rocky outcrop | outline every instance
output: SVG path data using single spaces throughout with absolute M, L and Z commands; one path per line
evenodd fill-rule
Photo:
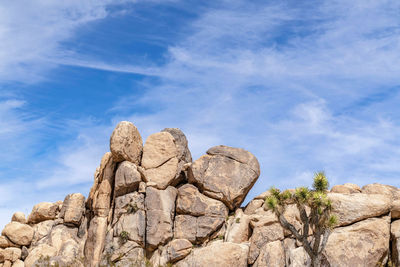
M 224 146 L 211 147 L 203 156 L 193 162 L 186 137 L 178 128 L 167 128 L 148 137 L 144 145 L 136 127 L 131 122 L 120 122 L 110 137 L 110 152 L 105 153 L 95 173 L 93 185 L 87 198 L 78 193 L 66 195 L 64 201 L 38 203 L 27 217 L 21 212 L 16 212 L 4 228 L 0 237 L 0 267 L 62 266 L 87 267 L 112 266 L 178 266 L 182 267 L 213 266 L 310 266 L 310 260 L 301 243 L 297 242 L 290 233 L 281 226 L 275 214 L 264 205 L 265 199 L 269 194 L 268 190 L 254 198 L 245 207 L 241 207 L 243 200 L 260 175 L 259 163 L 253 154 L 243 149 Z M 339 224 L 333 230 L 323 254 L 324 266 L 384 266 L 390 262 L 397 267 L 400 263 L 400 190 L 396 187 L 377 184 L 367 185 L 361 188 L 354 184 L 332 186 L 328 196 L 332 202 L 333 212 L 338 216 Z M 285 218 L 299 230 L 303 227 L 297 205 L 290 204 L 284 212 Z
M 256 181 L 260 174 L 260 168 L 257 159 L 249 152 L 243 149 L 224 146 L 218 146 L 209 149 L 206 154 L 194 162 L 189 170 L 189 182 L 198 186 L 201 192 L 209 197 L 217 199 L 225 203 L 230 210 L 238 208 L 243 201 L 248 192 Z

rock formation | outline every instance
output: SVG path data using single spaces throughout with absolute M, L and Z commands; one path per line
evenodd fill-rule
M 137 128 L 131 122 L 120 122 L 110 137 L 110 151 L 103 156 L 94 176 L 94 182 L 87 199 L 80 193 L 67 195 L 63 201 L 53 203 L 45 202 L 35 205 L 27 218 L 20 212 L 16 212 L 0 234 L 0 267 L 63 266 L 169 266 L 174 265 L 182 267 L 213 266 L 309 266 L 309 259 L 302 246 L 279 223 L 274 213 L 267 209 L 263 202 L 268 192 L 261 194 L 248 203 L 246 207 L 240 207 L 247 194 L 260 175 L 259 163 L 254 155 L 244 149 L 221 146 L 212 147 L 201 157 L 193 162 L 185 135 L 177 128 L 168 128 L 149 136 L 144 144 Z M 389 263 L 400 267 L 400 190 L 394 187 L 378 184 L 367 185 L 361 188 L 353 184 L 335 185 L 328 194 L 339 220 L 338 226 L 333 230 L 324 253 L 324 266 L 384 266 Z M 285 212 L 286 218 L 298 229 L 302 227 L 297 208 L 293 204 Z

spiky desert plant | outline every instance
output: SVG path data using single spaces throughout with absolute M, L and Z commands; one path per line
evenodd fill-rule
M 275 212 L 282 227 L 289 230 L 293 235 L 303 246 L 310 258 L 312 267 L 319 267 L 321 264 L 322 256 L 330 234 L 332 229 L 337 223 L 337 217 L 332 214 L 332 204 L 327 195 L 329 184 L 324 172 L 317 172 L 314 176 L 314 180 L 312 188 L 302 187 L 296 188 L 294 192 L 286 190 L 282 192 L 278 189 L 273 187 L 270 190 L 270 195 L 265 200 L 265 206 Z M 293 203 L 297 206 L 303 226 L 299 231 L 292 224 L 288 222 L 284 215 L 285 210 L 288 205 Z M 312 229 L 312 236 L 308 235 Z

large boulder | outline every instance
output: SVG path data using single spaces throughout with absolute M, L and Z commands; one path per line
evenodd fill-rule
M 177 156 L 180 162 L 186 162 L 184 163 L 192 162 L 192 158 L 191 153 L 188 147 L 188 142 L 186 137 L 182 131 L 180 129 L 176 128 L 166 128 L 161 132 L 167 132 L 171 134 L 173 136 L 177 150 Z
M 122 121 L 117 125 L 112 134 L 110 140 L 110 150 L 112 154 L 113 158 L 115 162 L 120 162 L 126 160 L 138 165 L 140 164 L 141 156 L 142 156 L 143 144 L 141 136 L 135 125 L 132 122 Z
M 4 228 L 2 232 L 2 235 L 6 236 L 12 242 L 18 245 L 22 246 L 26 246 L 30 245 L 33 238 L 34 232 L 32 227 L 28 225 L 13 221 L 13 222 L 8 223 Z
M 169 186 L 164 190 L 159 190 L 155 188 L 151 187 L 146 187 L 146 194 L 145 203 L 147 224 L 146 225 L 146 248 L 149 250 L 154 250 L 160 245 L 166 244 L 173 236 L 173 223 L 175 211 L 175 202 L 177 194 L 177 189 L 173 187 Z
M 208 197 L 200 193 L 198 189 L 194 186 L 190 184 L 186 184 L 178 189 L 178 193 L 176 210 L 178 214 L 185 214 L 195 216 L 205 216 L 203 215 L 225 218 L 228 214 L 228 210 L 226 206 L 222 202 Z
M 396 187 L 388 185 L 378 184 L 380 183 L 375 183 L 373 184 L 369 184 L 362 187 L 362 193 L 369 194 L 380 194 L 385 195 L 391 198 L 392 201 L 400 200 L 400 189 Z
M 249 152 L 243 149 L 224 146 L 217 146 L 209 149 L 205 155 L 196 160 L 188 170 L 189 182 L 197 185 L 204 194 L 208 196 L 222 201 L 232 210 L 240 206 L 248 192 L 259 177 L 260 173 L 260 169 L 259 164 L 255 156 Z
M 176 267 L 189 267 L 212 266 L 226 266 L 247 267 L 247 260 L 248 246 L 243 244 L 239 244 L 227 242 L 217 241 L 212 243 L 208 246 L 201 248 L 194 248 L 190 254 L 184 259 L 176 263 Z
M 166 247 L 166 254 L 167 262 L 173 263 L 180 260 L 184 258 L 191 252 L 192 248 L 192 243 L 185 239 L 173 239 Z
M 59 207 L 58 203 L 45 202 L 41 202 L 43 203 L 36 204 L 33 208 L 28 218 L 28 223 L 36 224 L 37 223 L 47 220 L 52 220 L 56 219 L 59 211 Z
M 389 251 L 390 229 L 390 217 L 385 217 L 383 218 L 372 218 L 344 227 L 336 228 L 330 236 L 325 249 L 325 255 L 330 266 L 350 266 L 354 267 L 371 266 L 385 266 Z
M 80 223 L 82 218 L 85 211 L 85 198 L 82 194 L 78 193 L 73 193 L 75 194 L 71 194 L 67 195 L 63 203 L 63 205 L 60 212 L 60 217 L 64 219 L 64 223 L 68 224 L 77 225 Z
M 40 243 L 42 243 L 46 241 L 45 239 L 48 237 L 55 223 L 53 220 L 47 220 L 34 225 L 33 226 L 34 233 L 31 245 L 33 246 L 37 246 Z
M 364 219 L 375 217 L 389 213 L 391 206 L 391 198 L 384 194 L 349 194 L 329 193 L 328 198 L 332 201 L 333 213 L 337 215 L 338 219 L 339 226 L 347 225 Z
M 254 267 L 268 267 L 272 266 L 277 267 L 285 267 L 285 253 L 284 248 L 281 241 L 276 241 L 265 244 L 261 250 L 260 254 L 253 266 Z
M 275 223 L 259 226 L 253 229 L 253 233 L 250 239 L 250 248 L 248 258 L 248 264 L 252 264 L 256 261 L 259 256 L 261 250 L 267 243 L 275 241 L 284 239 L 284 232 L 282 226 L 277 222 Z
M 350 183 L 346 183 L 342 185 L 336 185 L 331 188 L 330 192 L 335 193 L 350 194 L 357 193 L 361 193 L 361 190 L 359 186 L 355 184 Z
M 185 178 L 182 174 L 183 165 L 188 162 L 191 162 L 191 156 L 187 144 L 186 138 L 180 130 L 175 128 L 168 128 L 160 132 L 150 135 L 147 139 L 144 146 L 143 151 L 142 166 L 144 169 L 143 173 L 146 180 L 148 182 L 154 183 L 154 186 L 159 189 L 164 189 L 170 185 L 175 186 Z
M 16 248 L 12 247 L 14 248 L 8 248 L 4 249 L 3 253 L 4 257 L 4 260 L 12 262 L 14 262 L 21 258 L 21 250 L 20 248 Z
M 246 242 L 249 238 L 251 230 L 250 227 L 250 216 L 243 213 L 242 209 L 237 209 L 233 218 L 229 220 L 225 236 L 225 240 L 228 242 L 239 243 Z
M 124 161 L 119 165 L 115 175 L 115 181 L 114 194 L 116 197 L 129 193 L 136 191 L 137 191 L 139 184 L 142 180 L 141 179 L 141 175 L 137 169 L 136 165 L 128 161 Z
M 40 266 L 40 260 L 42 260 L 48 257 L 49 258 L 57 255 L 57 250 L 51 246 L 50 246 L 46 244 L 42 244 L 38 246 L 32 249 L 32 250 L 27 257 L 24 262 L 25 263 L 25 267 L 29 267 Z
M 22 212 L 15 212 L 12 216 L 11 222 L 12 221 L 14 221 L 19 222 L 24 224 L 28 222 L 27 221 L 25 217 L 25 214 Z

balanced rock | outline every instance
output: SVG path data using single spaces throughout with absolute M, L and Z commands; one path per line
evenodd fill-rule
M 23 224 L 27 223 L 25 216 L 26 215 L 22 212 L 17 212 L 13 214 L 11 221 L 17 221 L 15 222 L 25 223 Z
M 29 216 L 28 217 L 28 223 L 32 223 L 34 224 L 47 220 L 52 220 L 56 219 L 59 211 L 59 207 L 58 203 L 45 202 L 41 202 L 43 203 L 36 204 L 33 208 Z
M 110 148 L 113 158 L 115 162 L 120 162 L 126 160 L 138 165 L 140 164 L 141 156 L 142 156 L 143 144 L 141 136 L 135 125 L 134 126 L 131 122 L 123 121 L 117 125 L 112 134 L 110 140 Z
M 63 205 L 60 212 L 60 217 L 64 219 L 64 223 L 69 224 L 75 225 L 79 225 L 85 211 L 85 198 L 82 194 L 78 193 L 73 193 L 75 194 L 71 194 L 67 195 L 63 203 Z
M 144 177 L 147 182 L 154 183 L 154 186 L 159 189 L 164 189 L 168 186 L 178 184 L 183 178 L 180 174 L 184 163 L 188 156 L 185 156 L 185 149 L 187 149 L 187 143 L 176 143 L 174 136 L 170 133 L 166 131 L 156 133 L 149 136 L 145 143 L 143 150 L 142 166 L 144 169 Z M 186 147 L 181 147 L 185 145 Z
M 12 242 L 18 245 L 25 246 L 30 244 L 33 238 L 34 232 L 32 227 L 28 225 L 13 221 L 13 222 L 8 223 L 4 228 L 2 232 L 2 235 L 4 235 Z
M 255 156 L 249 152 L 243 149 L 224 146 L 216 146 L 208 150 L 206 154 L 194 162 L 189 171 L 189 182 L 197 185 L 204 194 L 215 199 L 220 200 L 226 204 L 231 211 L 240 206 L 248 192 L 258 178 L 260 174 L 259 164 Z

